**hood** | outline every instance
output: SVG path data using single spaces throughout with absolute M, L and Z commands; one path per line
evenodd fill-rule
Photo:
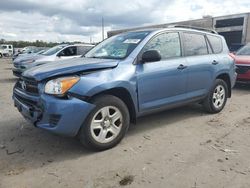
M 58 61 L 50 63 L 45 64 L 40 66 L 29 69 L 23 73 L 23 76 L 35 79 L 36 81 L 40 81 L 48 78 L 58 76 L 72 74 L 87 71 L 96 70 L 100 69 L 113 68 L 117 66 L 119 61 L 118 60 L 89 58 L 73 58 L 75 59 L 71 59 L 62 61 Z
M 237 55 L 233 58 L 235 58 L 236 64 L 236 65 L 239 64 L 246 64 L 250 65 L 250 56 L 243 56 Z
M 40 59 L 45 56 L 38 54 L 22 54 L 24 55 L 19 56 L 21 55 L 17 56 L 17 57 L 14 61 L 13 63 L 15 64 L 19 64 L 26 63 L 27 61 Z

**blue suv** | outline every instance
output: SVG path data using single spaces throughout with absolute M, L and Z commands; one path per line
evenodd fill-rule
M 193 29 L 172 27 L 163 29 L 152 29 L 128 32 L 109 38 L 90 50 L 85 56 L 78 58 L 56 62 L 32 68 L 24 72 L 14 87 L 13 94 L 14 104 L 24 117 L 30 121 L 37 127 L 59 134 L 79 138 L 84 145 L 92 149 L 101 150 L 109 149 L 119 143 L 124 136 L 131 122 L 135 122 L 138 117 L 190 103 L 201 103 L 208 113 L 219 113 L 226 104 L 227 98 L 231 98 L 231 89 L 234 85 L 236 77 L 234 60 L 229 56 L 228 47 L 223 37 L 215 33 Z

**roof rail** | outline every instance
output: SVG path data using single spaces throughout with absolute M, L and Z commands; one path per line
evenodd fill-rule
M 167 27 L 172 28 L 184 28 L 193 29 L 209 32 L 214 34 L 218 34 L 217 31 L 216 31 L 212 29 L 199 27 L 186 25 L 171 25 Z

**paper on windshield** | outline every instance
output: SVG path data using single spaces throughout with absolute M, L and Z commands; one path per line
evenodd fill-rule
M 132 44 L 137 44 L 142 40 L 140 39 L 125 39 L 127 40 L 123 41 L 123 43 Z

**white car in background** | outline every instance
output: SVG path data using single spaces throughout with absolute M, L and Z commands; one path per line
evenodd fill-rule
M 13 61 L 14 67 L 12 71 L 15 76 L 20 77 L 22 73 L 23 72 L 28 69 L 37 66 L 51 62 L 53 62 L 59 60 L 71 59 L 72 58 L 79 57 L 86 54 L 90 49 L 94 47 L 94 45 L 90 44 L 75 44 L 71 45 L 65 44 L 61 44 L 63 45 L 58 45 L 40 54 L 36 54 L 28 56 L 20 57 L 18 57 Z
M 0 58 L 1 58 L 5 56 L 10 57 L 8 56 L 12 56 L 14 51 L 13 46 L 14 45 L 7 44 L 4 44 L 0 45 Z

